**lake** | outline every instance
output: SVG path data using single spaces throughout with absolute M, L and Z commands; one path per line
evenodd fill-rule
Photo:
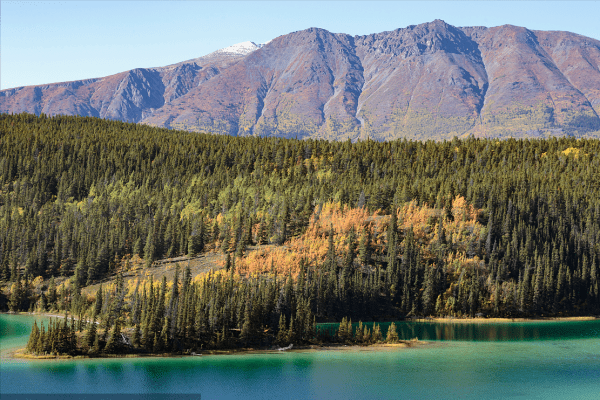
M 62 360 L 19 360 L 6 358 L 6 350 L 18 346 L 24 347 L 32 324 L 37 317 L 1 314 L 0 319 L 0 394 L 17 393 L 184 393 L 201 395 L 201 399 L 278 398 L 308 399 L 321 398 L 337 398 L 352 399 L 385 398 L 428 399 L 436 398 L 485 399 L 523 398 L 534 399 L 600 399 L 600 321 L 501 323 L 451 323 L 397 322 L 398 331 L 402 339 L 417 338 L 436 342 L 432 346 L 378 351 L 367 349 L 355 351 L 333 350 L 260 354 L 219 355 L 196 357 Z

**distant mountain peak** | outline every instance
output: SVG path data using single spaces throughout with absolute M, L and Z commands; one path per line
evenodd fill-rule
M 218 50 L 208 55 L 232 54 L 237 55 L 246 55 L 264 46 L 264 44 L 257 44 L 251 41 L 247 41 L 238 43 Z
M 220 67 L 225 67 L 225 65 L 244 57 L 267 44 L 271 41 L 268 41 L 262 44 L 257 44 L 251 41 L 245 41 L 217 50 L 205 55 L 192 59 L 161 67 L 167 70 L 171 70 L 182 65 L 195 63 L 201 66 L 207 63 L 224 62 Z
M 494 27 L 455 27 L 440 20 L 389 31 L 357 36 L 311 28 L 276 37 L 269 45 L 247 41 L 228 46 L 204 56 L 159 68 L 137 69 L 99 79 L 18 88 L 0 91 L 0 112 L 13 113 L 23 112 L 95 116 L 170 128 L 244 136 L 274 136 L 346 140 L 411 138 L 425 140 L 472 136 L 481 137 L 538 137 L 568 135 L 600 135 L 600 53 L 600 41 L 566 32 L 534 31 L 509 25 Z

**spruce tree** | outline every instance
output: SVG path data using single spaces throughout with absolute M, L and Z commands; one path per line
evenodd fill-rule
M 280 345 L 284 344 L 287 338 L 287 329 L 286 318 L 284 314 L 280 314 L 278 329 L 276 339 L 276 343 Z
M 6 239 L 4 239 L 2 245 L 2 251 L 0 254 L 0 279 L 6 282 L 10 282 L 10 277 L 9 256 L 8 243 Z
M 92 355 L 96 355 L 100 353 L 100 349 L 99 336 L 97 335 L 95 335 L 95 337 L 93 345 L 89 351 L 88 353 Z
M 16 281 L 13 284 L 11 288 L 11 293 L 9 301 L 9 307 L 11 311 L 16 312 L 21 311 L 21 305 L 23 293 L 23 289 L 21 285 L 21 281 L 20 276 L 17 271 Z
M 291 344 L 295 342 L 296 340 L 296 331 L 294 325 L 294 319 L 292 315 L 290 318 L 289 328 L 287 332 L 286 338 L 286 342 Z
M 388 328 L 387 334 L 386 337 L 386 342 L 389 343 L 396 343 L 400 340 L 399 339 L 396 326 L 393 321 Z
M 40 333 L 37 323 L 37 321 L 34 321 L 34 324 L 31 331 L 26 347 L 26 351 L 31 353 L 34 352 L 36 345 L 37 345 L 38 337 Z
M 344 269 L 349 270 L 352 266 L 355 256 L 357 246 L 356 239 L 356 233 L 353 227 L 348 234 L 347 242 L 348 248 L 345 255 L 344 260 Z
M 115 323 L 108 339 L 105 346 L 104 352 L 107 354 L 115 354 L 120 352 L 122 346 L 121 343 L 121 322 L 119 317 L 115 322 Z
M 359 322 L 358 326 L 356 330 L 355 339 L 357 343 L 363 343 L 364 339 L 364 328 L 362 321 L 359 320 Z
M 379 343 L 384 340 L 383 339 L 381 331 L 379 324 L 374 324 L 373 333 L 372 331 L 371 339 L 373 342 L 374 343 Z
M 367 265 L 370 263 L 371 253 L 371 244 L 370 233 L 366 227 L 364 227 L 360 238 L 359 249 L 359 259 L 362 265 Z
M 89 329 L 88 330 L 84 339 L 84 343 L 85 347 L 88 351 L 92 351 L 91 350 L 98 337 L 97 332 L 96 315 L 94 314 L 92 318 L 92 322 Z
M 153 263 L 155 259 L 156 253 L 156 246 L 154 233 L 154 229 L 150 226 L 146 240 L 144 250 L 144 255 L 145 263 L 146 267 L 150 267 Z
M 364 343 L 370 343 L 372 339 L 371 334 L 371 332 L 365 324 L 363 332 L 362 337 Z

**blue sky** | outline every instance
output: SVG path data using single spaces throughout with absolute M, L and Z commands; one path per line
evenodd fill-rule
M 418 1 L 335 1 L 323 2 L 301 1 L 217 1 L 139 1 L 1 1 L 0 52 L 0 88 L 5 89 L 14 87 L 106 76 L 137 67 L 157 67 L 201 56 L 223 47 L 248 40 L 261 43 L 281 35 L 311 27 L 320 27 L 330 31 L 361 35 L 395 29 L 439 19 L 456 26 L 494 26 L 509 24 L 540 30 L 567 30 L 600 40 L 600 1 Z

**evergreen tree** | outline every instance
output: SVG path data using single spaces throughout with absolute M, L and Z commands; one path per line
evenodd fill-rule
M 367 228 L 363 228 L 363 230 L 360 238 L 359 249 L 359 259 L 362 265 L 366 265 L 370 263 L 371 253 L 371 245 L 370 234 Z
M 150 228 L 146 240 L 144 250 L 144 258 L 146 262 L 146 267 L 151 266 L 155 259 L 156 253 L 156 247 L 153 228 Z
M 90 327 L 85 336 L 84 340 L 85 348 L 87 348 L 88 352 L 92 352 L 93 354 L 93 348 L 98 339 L 97 328 L 96 320 L 96 316 L 94 313 Z
M 399 339 L 396 326 L 393 322 L 389 326 L 386 337 L 386 342 L 389 343 L 396 343 L 400 340 Z
M 26 347 L 26 351 L 30 353 L 34 352 L 38 341 L 38 336 L 40 335 L 40 331 L 37 324 L 37 321 L 34 321 L 34 325 L 32 328 Z
M 357 245 L 356 242 L 356 234 L 353 228 L 349 232 L 347 240 L 348 248 L 345 255 L 344 260 L 344 268 L 347 269 L 351 268 L 355 257 Z
M 374 324 L 373 333 L 372 331 L 371 339 L 373 343 L 379 343 L 383 341 L 383 339 L 380 327 L 378 324 Z
M 276 343 L 280 345 L 284 344 L 287 338 L 287 329 L 286 318 L 284 314 L 280 314 L 278 329 L 276 339 Z
M 11 293 L 9 301 L 9 306 L 11 311 L 16 312 L 21 310 L 21 306 L 23 294 L 23 290 L 21 284 L 21 280 L 19 274 L 17 274 L 16 282 L 12 285 L 11 289 Z
M 121 349 L 121 336 L 120 319 L 117 319 L 109 336 L 104 349 L 104 353 L 109 354 L 114 354 L 118 353 Z

